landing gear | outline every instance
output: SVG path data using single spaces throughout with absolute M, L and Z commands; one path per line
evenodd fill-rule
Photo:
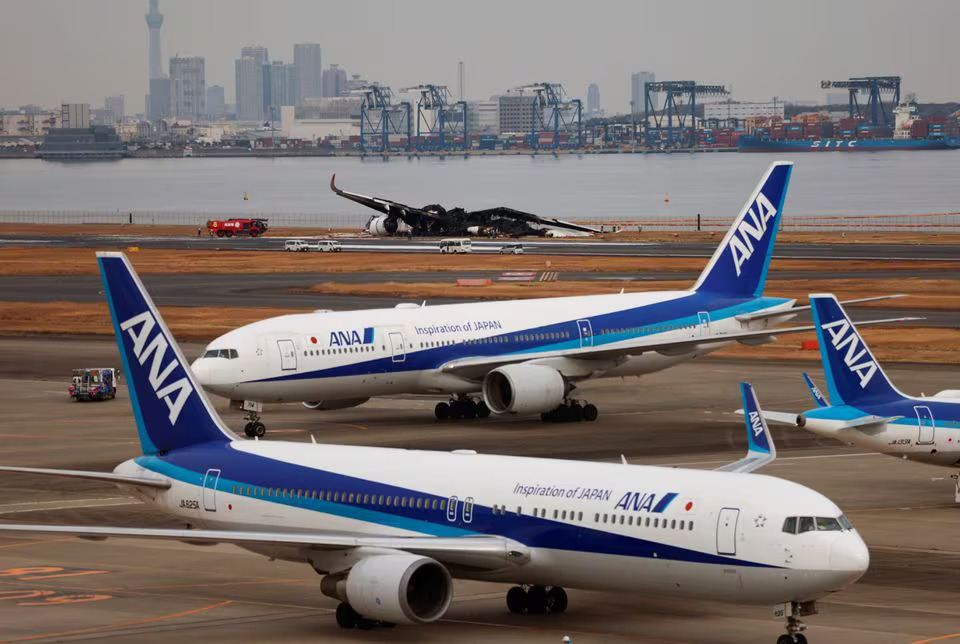
M 435 415 L 438 420 L 457 419 L 465 419 L 469 420 L 477 418 L 487 418 L 490 414 L 490 410 L 482 399 L 477 401 L 467 396 L 462 396 L 458 398 L 454 398 L 447 402 L 440 402 L 434 407 Z
M 514 586 L 507 592 L 506 601 L 508 609 L 511 613 L 524 614 L 558 614 L 566 611 L 568 604 L 567 594 L 562 587 L 556 586 L 548 588 L 544 586 L 534 585 L 525 589 L 521 586 Z
M 787 608 L 789 612 L 786 616 L 786 629 L 787 633 L 778 637 L 777 644 L 807 644 L 807 639 L 801 632 L 807 628 L 800 618 L 818 613 L 815 600 L 807 602 L 791 602 Z
M 599 414 L 598 409 L 595 405 L 587 403 L 582 405 L 579 401 L 573 400 L 567 400 L 556 409 L 541 414 L 541 420 L 545 422 L 574 422 L 583 421 L 592 422 L 596 420 Z
M 335 613 L 338 626 L 345 629 L 371 630 L 375 628 L 389 628 L 395 626 L 393 623 L 376 620 L 372 620 L 359 615 L 347 602 L 341 602 L 338 606 Z
M 265 426 L 261 421 L 261 417 L 258 412 L 250 410 L 246 412 L 245 418 L 248 422 L 244 425 L 244 433 L 249 438 L 260 438 L 264 437 L 266 430 Z

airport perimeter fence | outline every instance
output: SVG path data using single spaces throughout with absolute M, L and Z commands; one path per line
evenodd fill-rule
M 370 216 L 360 213 L 222 213 L 147 211 L 0 211 L 0 223 L 67 225 L 97 224 L 170 225 L 205 227 L 207 219 L 222 219 L 230 217 L 252 217 L 267 218 L 271 227 L 314 228 L 325 228 L 333 230 L 361 230 Z M 918 214 L 874 214 L 786 215 L 781 222 L 781 230 L 804 232 L 857 232 L 960 233 L 960 212 Z M 575 222 L 611 232 L 618 230 L 629 232 L 658 231 L 694 231 L 723 232 L 730 226 L 731 217 L 700 217 L 694 215 L 687 217 L 612 219 L 574 219 Z

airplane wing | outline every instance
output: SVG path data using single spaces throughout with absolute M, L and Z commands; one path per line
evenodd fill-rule
M 362 548 L 392 549 L 431 557 L 441 562 L 493 570 L 522 565 L 529 561 L 529 550 L 521 544 L 506 538 L 494 536 L 434 537 L 390 537 L 360 536 L 343 533 L 314 533 L 163 529 L 96 526 L 41 525 L 35 524 L 0 524 L 0 533 L 29 533 L 52 534 L 99 540 L 110 538 L 131 538 L 176 541 L 197 545 L 230 544 L 241 546 L 282 546 L 318 550 L 334 550 Z
M 330 186 L 332 191 L 337 195 L 388 215 L 393 214 L 403 219 L 404 217 L 412 214 L 434 218 L 438 218 L 439 214 L 390 200 L 377 197 L 371 197 L 343 190 L 337 187 L 335 183 L 335 173 L 331 178 Z
M 587 233 L 599 233 L 598 229 L 583 225 L 573 223 L 554 218 L 547 218 L 517 210 L 509 207 L 498 207 L 489 209 L 470 212 L 471 216 L 494 216 L 503 217 L 532 224 Z
M 653 351 L 666 355 L 680 355 L 713 345 L 731 342 L 739 342 L 745 344 L 761 344 L 775 340 L 775 336 L 816 330 L 814 325 L 744 331 L 711 336 L 683 338 L 672 340 L 641 337 L 614 343 L 551 351 L 539 352 L 534 355 L 527 353 L 518 353 L 453 360 L 441 366 L 441 371 L 469 379 L 482 379 L 489 370 L 503 365 L 530 362 L 545 364 L 561 362 L 554 365 L 567 377 L 587 377 L 613 368 L 631 356 Z M 923 319 L 912 317 L 903 317 L 857 322 L 858 327 Z
M 753 388 L 748 382 L 741 382 L 741 394 L 745 412 L 745 421 L 748 445 L 748 450 L 745 458 L 715 469 L 720 471 L 746 473 L 751 472 L 772 462 L 776 457 L 776 448 Z
M 162 479 L 154 479 L 146 477 L 136 477 L 103 472 L 95 472 L 74 470 L 0 466 L 0 472 L 5 472 L 55 476 L 108 482 L 112 483 L 159 489 L 168 489 L 172 486 L 169 481 Z
M 742 314 L 735 317 L 739 321 L 746 322 L 776 317 L 787 314 L 794 314 L 809 310 L 811 309 L 811 304 L 796 306 L 788 309 L 777 311 L 770 311 L 748 314 Z M 906 294 L 892 294 L 845 300 L 839 303 L 846 305 L 885 300 L 906 297 Z

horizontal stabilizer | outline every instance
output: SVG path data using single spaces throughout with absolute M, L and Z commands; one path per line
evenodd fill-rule
M 167 489 L 171 487 L 171 483 L 167 480 L 126 476 L 112 473 L 83 471 L 77 470 L 53 469 L 4 466 L 0 466 L 0 472 L 42 475 L 100 481 L 160 489 Z
M 747 322 L 771 318 L 791 314 L 796 314 L 807 311 L 811 309 L 811 305 L 807 304 L 776 311 L 766 311 L 754 313 L 746 313 L 735 316 L 735 319 L 742 322 Z M 907 294 L 891 294 L 887 295 L 875 296 L 840 301 L 841 305 L 847 305 L 901 298 L 907 296 Z

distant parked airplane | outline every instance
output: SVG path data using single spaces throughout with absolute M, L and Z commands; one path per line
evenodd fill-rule
M 3 471 L 113 482 L 157 511 L 184 520 L 192 530 L 97 526 L 0 524 L 0 532 L 174 540 L 194 544 L 231 543 L 264 556 L 309 564 L 323 576 L 319 591 L 340 601 L 336 621 L 343 628 L 435 622 L 443 617 L 451 604 L 454 577 L 517 584 L 505 596 L 508 610 L 518 613 L 565 612 L 569 600 L 563 586 L 623 593 L 653 593 L 737 603 L 783 604 L 787 632 L 777 643 L 806 643 L 800 618 L 816 613 L 816 601 L 855 582 L 866 571 L 870 556 L 860 536 L 835 504 L 815 491 L 790 481 L 749 473 L 775 458 L 775 449 L 751 388 L 743 382 L 748 455 L 718 471 L 485 455 L 466 450 L 439 452 L 239 439 L 224 426 L 192 374 L 183 355 L 128 260 L 121 253 L 98 253 L 102 278 L 127 379 L 143 455 L 120 464 L 112 473 L 9 467 Z

